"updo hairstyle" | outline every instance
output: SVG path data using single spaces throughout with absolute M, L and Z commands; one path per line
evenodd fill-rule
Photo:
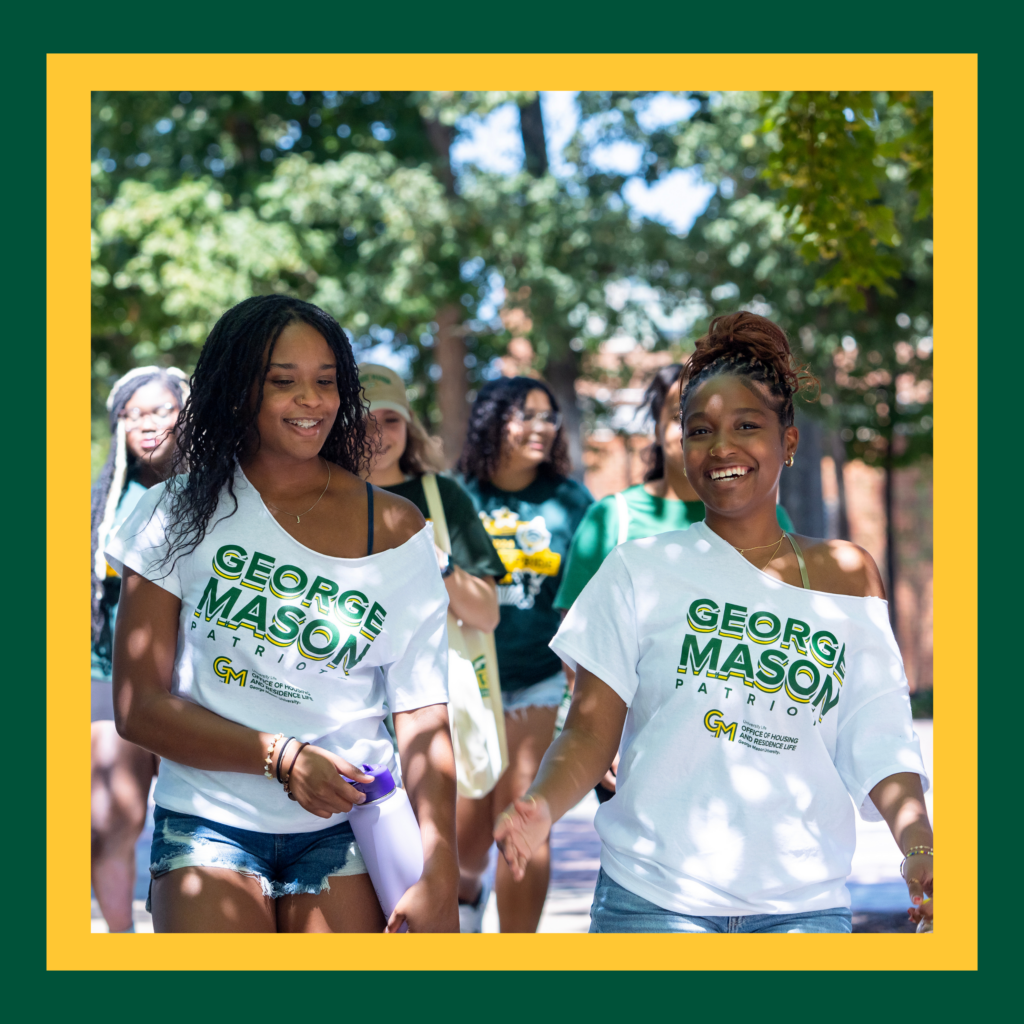
M 709 325 L 708 332 L 695 342 L 695 350 L 687 365 L 687 378 L 681 396 L 681 416 L 691 394 L 704 382 L 722 374 L 738 376 L 754 384 L 777 414 L 783 429 L 794 424 L 794 397 L 801 392 L 808 392 L 810 400 L 816 400 L 821 385 L 805 365 L 795 365 L 792 352 L 785 331 L 766 318 L 747 311 L 739 312 L 715 317 Z

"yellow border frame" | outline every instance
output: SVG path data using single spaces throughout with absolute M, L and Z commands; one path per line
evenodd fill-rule
M 405 54 L 401 55 L 51 54 L 48 58 L 48 209 L 47 213 L 48 489 L 48 619 L 47 658 L 48 711 L 47 954 L 49 969 L 259 969 L 285 964 L 306 969 L 335 969 L 349 960 L 345 936 L 280 935 L 269 952 L 265 935 L 159 935 L 146 939 L 89 932 L 89 732 L 82 727 L 88 715 L 88 595 L 84 579 L 74 615 L 67 615 L 67 567 L 87 564 L 90 474 L 90 241 L 90 94 L 92 90 L 285 90 L 294 88 L 407 89 L 730 89 L 930 89 L 935 95 L 935 395 L 934 556 L 937 587 L 934 599 L 936 720 L 935 765 L 941 908 L 936 930 L 930 937 L 881 934 L 838 936 L 521 935 L 360 937 L 362 962 L 397 969 L 629 969 L 776 969 L 787 965 L 825 969 L 977 969 L 977 646 L 976 477 L 972 432 L 961 427 L 977 418 L 977 55 L 879 54 L 794 54 L 767 62 L 719 54 L 667 55 Z M 957 430 L 944 406 L 947 386 L 957 394 Z M 956 348 L 956 363 L 944 359 L 946 338 Z M 955 711 L 946 709 L 943 695 L 956 689 Z

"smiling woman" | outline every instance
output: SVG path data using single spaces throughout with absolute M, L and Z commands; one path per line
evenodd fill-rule
M 156 931 L 449 931 L 457 929 L 454 766 L 448 730 L 445 625 L 447 602 L 429 531 L 415 505 L 361 481 L 366 456 L 363 402 L 351 349 L 338 323 L 316 306 L 274 294 L 244 301 L 218 320 L 201 353 L 180 432 L 182 474 L 148 491 L 105 552 L 124 580 L 114 642 L 114 705 L 119 735 L 161 756 L 149 892 Z M 384 717 L 393 713 L 405 784 L 422 832 L 424 872 L 385 921 L 347 818 L 365 796 L 355 785 L 374 781 L 363 770 L 380 764 L 399 774 Z
M 617 793 L 597 814 L 602 866 L 591 912 L 591 932 L 850 932 L 850 897 L 846 887 L 854 846 L 853 802 L 865 819 L 884 817 L 902 853 L 912 918 L 932 915 L 932 833 L 923 802 L 924 768 L 910 713 L 908 689 L 877 569 L 868 553 L 850 543 L 795 536 L 779 528 L 776 507 L 780 475 L 798 452 L 799 432 L 793 424 L 793 395 L 815 383 L 795 366 L 785 333 L 765 318 L 744 312 L 714 319 L 691 360 L 681 398 L 684 474 L 707 510 L 704 523 L 617 546 L 576 600 L 551 646 L 578 674 L 565 729 L 546 754 L 533 787 L 504 810 L 495 833 L 514 877 L 521 879 L 552 825 L 599 779 L 619 746 Z

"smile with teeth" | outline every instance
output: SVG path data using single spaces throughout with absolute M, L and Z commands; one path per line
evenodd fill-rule
M 319 425 L 322 420 L 316 419 L 286 419 L 286 422 L 302 429 L 310 429 Z
M 711 470 L 709 475 L 712 480 L 724 480 L 742 477 L 751 471 L 750 467 L 740 466 L 730 466 L 719 469 Z

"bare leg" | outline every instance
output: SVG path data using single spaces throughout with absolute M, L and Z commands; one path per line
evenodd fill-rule
M 120 738 L 112 721 L 94 721 L 91 728 L 92 766 L 91 775 L 92 885 L 101 910 L 112 932 L 125 931 L 132 926 L 132 898 L 135 880 L 135 845 L 144 826 L 149 788 L 156 769 L 156 760 L 153 754 Z
M 274 900 L 263 895 L 259 879 L 225 868 L 186 867 L 173 870 L 155 879 L 152 884 L 152 912 L 155 932 L 213 933 L 276 932 L 277 928 Z
M 492 843 L 494 822 L 497 815 L 494 804 L 494 791 L 479 799 L 458 797 L 456 811 L 457 840 L 460 871 L 459 898 L 463 903 L 475 903 L 481 891 L 482 878 L 487 868 L 489 851 Z
M 280 932 L 335 933 L 381 933 L 385 929 L 386 921 L 368 874 L 330 877 L 330 890 L 315 894 L 304 894 L 277 898 L 277 927 Z
M 512 800 L 522 796 L 533 782 L 544 754 L 552 740 L 557 707 L 529 707 L 506 717 L 506 726 L 510 764 L 494 791 L 496 815 L 500 813 Z M 546 842 L 534 851 L 522 882 L 514 881 L 503 858 L 499 859 L 496 880 L 497 905 L 502 932 L 535 932 L 539 922 L 547 892 L 550 874 L 550 843 Z

